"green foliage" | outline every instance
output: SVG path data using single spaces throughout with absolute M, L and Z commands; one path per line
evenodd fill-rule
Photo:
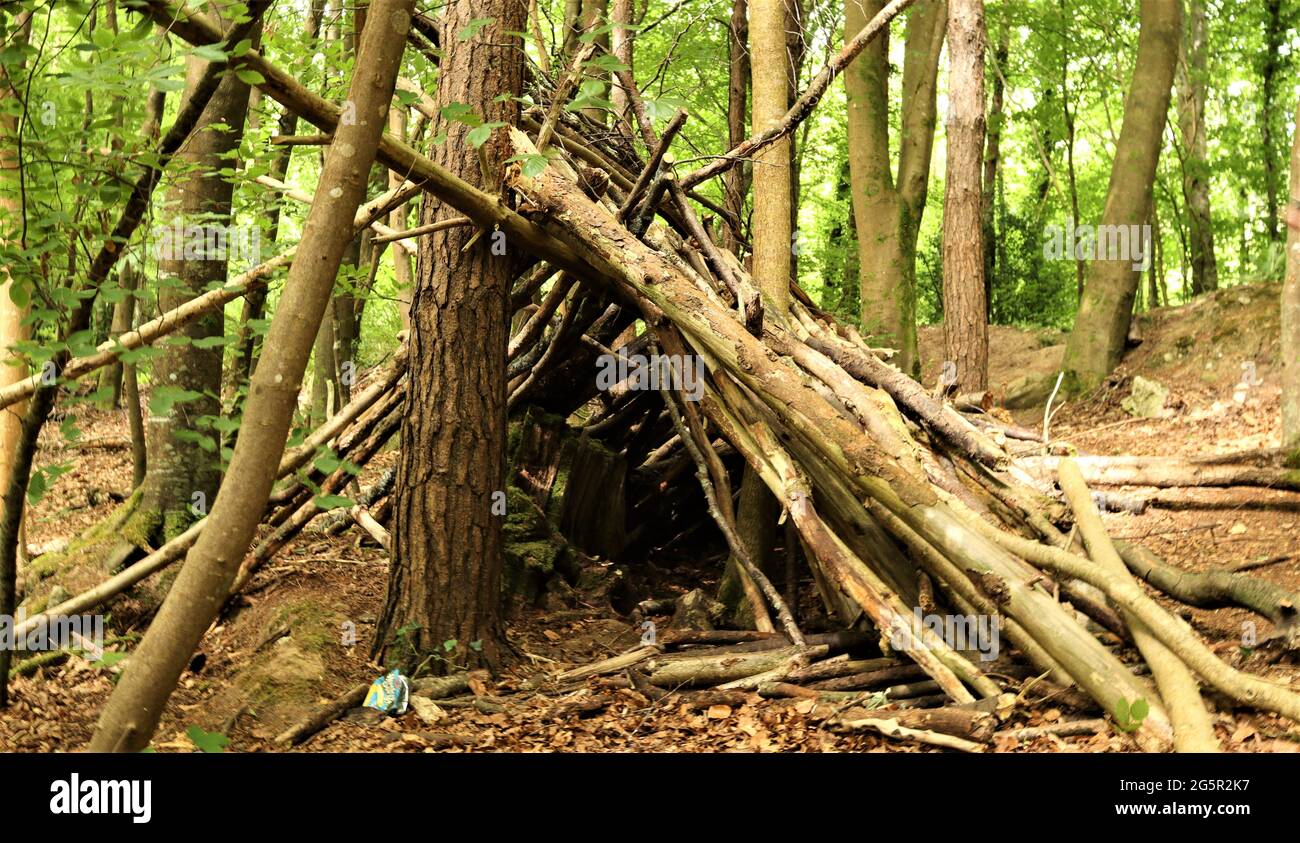
M 1116 704 L 1115 719 L 1117 728 L 1126 733 L 1133 733 L 1139 729 L 1149 713 L 1149 705 L 1145 698 L 1139 698 L 1130 704 L 1127 699 L 1121 697 Z
M 186 731 L 187 736 L 197 749 L 205 753 L 222 753 L 229 744 L 231 739 L 220 733 L 210 733 L 198 726 L 189 726 Z

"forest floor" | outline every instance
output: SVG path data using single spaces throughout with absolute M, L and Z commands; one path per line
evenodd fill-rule
M 635 690 L 598 687 L 599 679 L 559 697 L 522 690 L 528 678 L 609 657 L 636 646 L 641 635 L 628 619 L 571 593 L 564 606 L 516 611 L 507 623 L 507 635 L 519 658 L 497 677 L 480 676 L 472 682 L 473 695 L 438 703 L 446 717 L 430 725 L 411 712 L 399 718 L 344 717 L 296 748 L 301 751 L 923 751 L 921 747 L 868 733 L 845 733 L 823 727 L 827 706 L 806 700 L 761 699 L 753 694 L 741 705 L 702 705 L 677 694 L 655 703 Z M 153 745 L 159 751 L 194 751 L 185 730 L 194 725 L 229 737 L 229 751 L 277 751 L 274 736 L 318 705 L 379 674 L 369 660 L 369 643 L 384 596 L 388 562 L 384 553 L 354 530 L 334 538 L 308 530 L 261 570 L 237 610 L 209 631 L 164 716 Z M 1204 456 L 1278 445 L 1279 359 L 1277 287 L 1236 287 L 1140 318 L 1141 341 L 1098 393 L 1065 404 L 1051 424 L 1052 438 L 1069 440 L 1083 453 Z M 1290 494 L 1291 509 L 1148 509 L 1142 514 L 1107 514 L 1107 525 L 1115 537 L 1138 539 L 1175 566 L 1198 571 L 1293 553 L 1251 573 L 1297 591 L 1300 585 L 1300 495 Z M 123 412 L 77 412 L 82 443 L 70 452 L 52 429 L 37 463 L 75 462 L 31 512 L 29 546 L 74 536 L 106 515 L 114 504 L 106 493 L 130 487 L 130 451 Z M 13 680 L 14 703 L 0 714 L 0 750 L 71 751 L 85 745 L 112 686 L 113 673 L 75 657 Z M 1179 609 L 1217 653 L 1234 665 L 1300 688 L 1300 667 L 1242 647 L 1243 624 L 1255 618 L 1242 609 Z M 1060 332 L 994 327 L 991 342 L 991 386 L 997 391 L 1025 375 L 1054 373 L 1062 351 Z M 1245 752 L 1300 750 L 1300 727 L 1270 715 L 1236 709 L 1215 695 L 1217 733 L 1225 750 Z M 653 591 L 635 597 L 673 597 L 694 587 L 715 588 L 719 566 L 691 559 L 651 560 Z M 997 738 L 989 751 L 1132 751 L 1128 737 L 1109 729 L 1082 737 Z M 1159 380 L 1171 390 L 1163 417 L 1137 420 L 1119 408 L 1134 374 Z M 1047 701 L 1020 707 L 1002 729 L 1039 725 L 1075 715 Z M 942 355 L 942 327 L 923 328 L 924 383 L 933 384 Z M 1018 423 L 1041 429 L 1043 408 L 1015 412 Z M 394 461 L 391 449 L 367 466 L 367 476 Z M 1288 493 L 1251 490 L 1254 496 L 1288 497 Z M 1234 493 L 1199 489 L 1201 498 Z M 1260 639 L 1270 625 L 1259 619 Z

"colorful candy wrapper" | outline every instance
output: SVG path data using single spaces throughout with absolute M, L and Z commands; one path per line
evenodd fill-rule
M 399 670 L 395 669 L 386 675 L 380 676 L 372 682 L 363 705 L 369 708 L 395 715 L 404 714 L 407 709 L 409 700 L 409 683 Z

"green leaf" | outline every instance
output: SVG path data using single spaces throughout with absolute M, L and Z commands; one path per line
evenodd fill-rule
M 189 726 L 186 731 L 187 736 L 197 748 L 206 753 L 221 753 L 225 751 L 225 747 L 229 745 L 231 739 L 221 734 L 207 732 L 198 726 Z
M 193 55 L 204 60 L 212 62 L 224 62 L 227 57 L 225 52 L 217 45 L 202 45 L 193 49 Z
M 463 123 L 472 126 L 480 125 L 482 121 L 469 104 L 454 102 L 442 107 L 439 112 L 442 117 L 450 121 Z
M 102 657 L 91 664 L 92 667 L 104 669 L 111 668 L 128 657 L 130 653 L 107 651 L 102 654 Z
M 452 651 L 456 647 L 458 643 L 457 639 L 449 639 L 443 642 L 444 651 L 448 652 Z
M 350 507 L 355 503 L 349 498 L 343 496 L 331 495 L 317 495 L 313 501 L 316 506 L 325 511 L 339 508 Z
M 236 75 L 241 81 L 250 86 L 259 85 L 265 83 L 266 79 L 260 72 L 247 68 L 236 71 Z
M 476 148 L 480 146 L 490 138 L 493 128 L 490 124 L 485 124 L 473 129 L 467 134 L 467 141 Z
M 464 41 L 472 39 L 482 28 L 494 22 L 495 18 L 491 17 L 473 19 L 463 28 L 459 31 L 457 36 L 459 40 Z
M 201 393 L 169 385 L 161 385 L 154 388 L 149 405 L 151 414 L 158 416 L 164 416 L 169 415 L 174 405 L 195 400 L 202 397 Z

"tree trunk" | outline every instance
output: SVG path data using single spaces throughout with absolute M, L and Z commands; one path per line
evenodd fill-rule
M 17 86 L 22 79 L 12 80 L 0 69 L 0 214 L 5 229 L 0 232 L 0 244 L 22 248 L 24 243 L 11 241 L 11 225 L 21 216 L 20 165 L 18 158 L 18 115 L 5 101 L 19 97 Z M 28 375 L 26 366 L 10 364 L 9 348 L 30 338 L 30 329 L 24 323 L 28 308 L 19 306 L 12 298 L 12 281 L 8 267 L 0 264 L 0 356 L 0 388 L 22 380 Z M 22 422 L 28 406 L 25 401 L 0 410 L 0 480 L 1 488 L 8 490 L 22 433 Z M 13 578 L 8 571 L 0 572 L 0 613 L 12 615 L 16 606 Z M 31 12 L 19 13 L 13 24 L 12 47 L 25 45 L 30 34 Z M 0 648 L 0 707 L 7 705 L 7 679 L 12 652 L 10 648 Z M 17 554 L 15 561 L 26 558 L 22 529 L 23 515 L 18 514 Z M 21 64 L 15 68 L 21 72 Z
M 1288 208 L 1288 218 L 1286 273 L 1281 295 L 1281 352 L 1283 363 L 1282 407 L 1283 445 L 1293 450 L 1292 464 L 1300 464 L 1300 206 L 1293 199 Z M 1290 193 L 1292 197 L 1300 196 L 1300 106 L 1296 108 L 1297 119 L 1290 159 Z
M 982 0 L 949 0 L 948 29 L 949 58 L 947 139 L 948 143 L 943 228 L 944 337 L 946 359 L 954 363 L 957 388 L 961 392 L 978 392 L 987 388 L 988 348 L 987 312 L 981 218 L 981 166 L 985 127 L 984 82 L 985 25 Z
M 1181 4 L 1164 0 L 1141 0 L 1141 26 L 1136 62 L 1110 180 L 1101 224 L 1130 235 L 1149 219 L 1156 171 L 1170 99 L 1180 33 Z M 1089 266 L 1084 295 L 1066 347 L 1063 364 L 1071 393 L 1096 388 L 1117 364 L 1125 347 L 1141 265 L 1130 252 L 1118 260 L 1094 260 Z
M 1275 132 L 1276 118 L 1275 113 L 1278 76 L 1282 66 L 1281 46 L 1283 41 L 1283 28 L 1281 20 L 1282 0 L 1265 0 L 1266 27 L 1261 78 L 1261 100 L 1259 117 L 1266 200 L 1265 227 L 1268 237 L 1269 248 L 1278 241 L 1278 170 Z
M 793 261 L 792 193 L 793 141 L 788 135 L 755 156 L 753 171 L 753 279 L 764 300 L 764 317 L 784 324 L 787 317 Z M 784 117 L 789 108 L 791 67 L 787 31 L 788 16 L 786 0 L 750 0 L 749 22 L 753 134 L 763 132 Z M 779 510 L 775 500 L 758 476 L 746 467 L 743 475 L 737 521 L 738 538 L 755 565 L 767 574 L 772 568 L 775 534 L 774 524 Z M 719 593 L 740 624 L 749 621 L 740 583 L 746 576 L 734 558 L 729 561 Z
M 169 192 L 166 212 L 160 224 L 171 227 L 171 235 L 157 244 L 165 249 L 158 262 L 160 277 L 177 279 L 159 289 L 159 309 L 165 312 L 227 280 L 228 254 L 211 249 L 215 233 L 230 232 L 233 185 L 220 171 L 230 166 L 229 154 L 240 146 L 251 89 L 234 73 L 225 74 L 195 128 L 194 135 L 176 156 L 178 165 L 188 169 Z M 223 347 L 203 347 L 192 343 L 172 348 L 154 362 L 155 394 L 163 386 L 200 394 L 196 399 L 174 401 L 164 416 L 150 413 L 147 419 L 147 448 L 150 458 L 141 507 L 153 517 L 160 515 L 163 541 L 176 536 L 207 511 L 220 485 L 220 465 L 214 450 L 206 450 L 187 433 L 213 438 L 215 431 L 196 427 L 196 418 L 219 416 Z M 180 332 L 194 341 L 224 335 L 224 313 L 217 311 L 194 320 Z M 206 62 L 192 56 L 188 61 L 187 97 L 205 73 Z M 191 226 L 201 226 L 206 244 L 198 255 L 191 248 Z M 232 233 L 226 237 L 228 251 L 238 242 Z
M 845 72 L 848 115 L 847 123 L 853 210 L 857 230 L 860 288 L 861 326 L 881 343 L 899 349 L 894 364 L 915 378 L 920 372 L 915 313 L 915 260 L 916 244 L 927 191 L 935 122 L 935 84 L 947 13 L 943 0 L 919 0 L 908 14 L 905 36 L 901 130 L 898 178 L 895 182 L 889 153 L 888 32 L 871 42 Z M 884 7 L 882 0 L 846 0 L 845 33 L 850 38 Z
M 990 321 L 992 317 L 992 297 L 994 278 L 997 267 L 997 243 L 995 235 L 995 209 L 1000 161 L 1000 145 L 1004 114 L 1004 96 L 1005 76 L 1009 52 L 1011 27 L 1005 24 L 1001 27 L 992 65 L 994 72 L 988 113 L 987 130 L 982 181 L 981 217 L 984 257 L 984 284 L 987 314 Z
M 635 0 L 613 0 L 611 15 L 612 28 L 610 34 L 612 55 L 634 75 L 634 30 L 628 27 L 635 19 Z M 636 119 L 631 110 L 630 98 L 616 77 L 612 79 L 611 100 L 614 107 L 614 128 L 630 140 L 637 135 L 634 125 Z
M 176 682 L 199 641 L 224 602 L 268 500 L 275 479 L 316 330 L 324 312 L 343 253 L 352 236 L 353 216 L 362 200 L 398 72 L 414 0 L 373 0 L 370 11 L 388 26 L 371 28 L 363 37 L 349 98 L 359 119 L 338 124 L 303 232 L 300 250 L 313 259 L 295 261 L 288 274 L 277 313 L 264 344 L 264 354 L 253 379 L 244 415 L 244 428 L 260 435 L 239 437 L 226 482 L 203 531 L 150 628 L 131 658 L 131 665 L 107 703 L 89 747 L 93 751 L 138 751 L 148 744 Z
M 733 148 L 747 137 L 747 107 L 750 78 L 750 65 L 747 0 L 734 0 L 728 35 L 729 63 L 728 107 L 728 148 Z M 750 170 L 747 164 L 731 168 L 724 176 L 725 207 L 743 228 L 745 199 L 749 191 Z M 723 226 L 723 247 L 737 255 L 741 256 L 740 240 L 744 231 L 733 231 L 730 226 Z
M 753 278 L 764 299 L 765 316 L 783 322 L 788 308 L 792 250 L 790 174 L 792 143 L 787 135 L 755 155 L 752 175 L 754 198 L 753 223 Z M 785 0 L 752 0 L 749 5 L 749 30 L 751 49 L 752 128 L 755 135 L 781 121 L 789 107 L 788 55 L 786 37 Z
M 1207 40 L 1205 0 L 1188 0 L 1188 15 L 1184 25 L 1178 76 L 1178 120 L 1184 147 L 1183 174 L 1183 190 L 1189 223 L 1192 272 L 1191 293 L 1195 296 L 1218 288 L 1209 187 L 1210 170 L 1207 157 L 1205 116 L 1207 73 Z
M 510 295 L 519 246 L 508 244 L 506 255 L 494 254 L 495 237 L 485 235 L 466 251 L 474 230 L 460 227 L 421 238 L 417 283 L 412 302 L 410 389 L 393 500 L 392 561 L 387 598 L 374 640 L 375 654 L 412 667 L 432 653 L 457 663 L 498 664 L 505 644 L 501 620 L 502 527 L 505 518 L 506 366 Z M 470 103 L 485 120 L 516 123 L 522 82 L 522 51 L 511 34 L 523 31 L 526 6 L 513 0 L 453 0 L 443 19 L 444 32 L 458 32 L 476 17 L 493 19 L 468 40 L 447 40 L 436 99 L 440 109 L 452 103 Z M 446 132 L 448 138 L 430 151 L 435 161 L 459 177 L 490 192 L 499 192 L 502 162 L 513 154 L 507 131 L 497 130 L 477 152 L 467 141 L 467 126 L 440 117 L 431 128 L 434 136 Z M 422 225 L 458 214 L 446 203 L 425 202 Z M 493 184 L 484 184 L 478 153 L 484 153 Z M 458 642 L 446 652 L 444 642 Z

